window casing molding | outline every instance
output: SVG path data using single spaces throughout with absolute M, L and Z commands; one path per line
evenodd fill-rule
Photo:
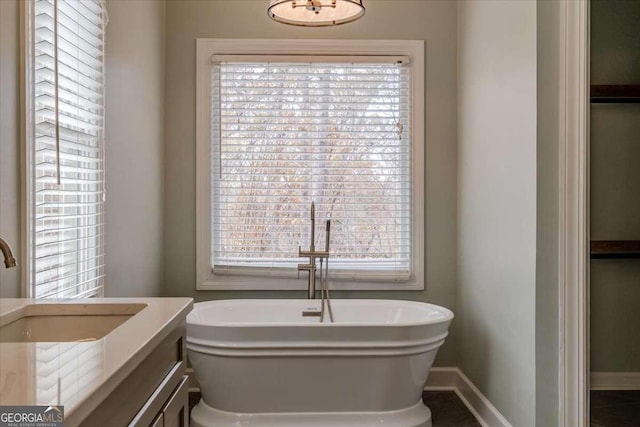
M 234 275 L 215 275 L 210 263 L 211 245 L 211 164 L 210 103 L 211 85 L 210 72 L 212 57 L 216 55 L 275 55 L 402 56 L 410 58 L 410 98 L 412 198 L 411 214 L 412 218 L 411 252 L 412 278 L 403 282 L 353 281 L 329 278 L 332 290 L 421 290 L 425 288 L 424 257 L 424 103 L 424 42 L 412 40 L 323 40 L 245 39 L 197 39 L 196 70 L 196 226 L 197 261 L 196 290 L 306 290 L 306 275 L 302 274 L 298 280 L 295 272 L 284 272 L 278 269 L 264 269 L 260 277 L 240 274 Z M 297 259 L 296 254 L 292 252 L 291 259 Z

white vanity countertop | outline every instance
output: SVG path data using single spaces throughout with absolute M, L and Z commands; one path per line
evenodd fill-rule
M 65 420 L 73 421 L 69 425 L 79 423 L 108 396 L 169 333 L 183 322 L 192 308 L 193 302 L 191 298 L 95 298 L 79 300 L 58 300 L 0 299 L 0 318 L 32 304 L 143 304 L 147 306 L 102 338 L 94 341 L 82 342 L 20 342 L 0 343 L 0 405 L 64 405 Z M 63 313 L 65 307 L 59 307 Z

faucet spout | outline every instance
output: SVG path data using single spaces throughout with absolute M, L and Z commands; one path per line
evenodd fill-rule
M 4 259 L 5 267 L 8 268 L 17 267 L 17 262 L 12 252 L 11 248 L 7 242 L 0 237 L 0 251 L 2 252 Z

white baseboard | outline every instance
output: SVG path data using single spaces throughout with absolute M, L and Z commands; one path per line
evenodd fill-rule
M 459 398 L 478 420 L 483 427 L 513 427 L 497 409 L 464 374 L 459 368 L 440 368 L 436 367 L 431 369 L 427 382 L 424 388 L 426 391 L 443 390 L 451 390 L 455 391 Z
M 451 367 L 432 367 L 425 385 L 424 390 L 429 391 L 436 391 L 449 390 L 453 391 L 456 389 L 459 376 L 458 377 L 459 368 Z
M 640 390 L 640 372 L 591 372 L 590 377 L 590 390 Z
M 433 367 L 430 372 L 428 379 L 423 390 L 430 391 L 440 391 L 445 390 L 454 391 L 461 400 L 470 411 L 478 420 L 483 427 L 513 427 L 496 408 L 464 374 L 459 368 L 453 367 Z M 187 368 L 187 375 L 189 375 L 189 392 L 199 392 L 199 386 L 193 374 L 193 368 Z

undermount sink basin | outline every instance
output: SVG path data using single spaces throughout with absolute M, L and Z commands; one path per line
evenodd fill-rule
M 0 317 L 0 343 L 33 342 L 72 342 L 93 341 L 102 338 L 146 307 L 146 304 L 96 304 L 74 303 L 60 303 L 50 304 L 33 304 L 27 305 L 18 310 L 7 313 Z

